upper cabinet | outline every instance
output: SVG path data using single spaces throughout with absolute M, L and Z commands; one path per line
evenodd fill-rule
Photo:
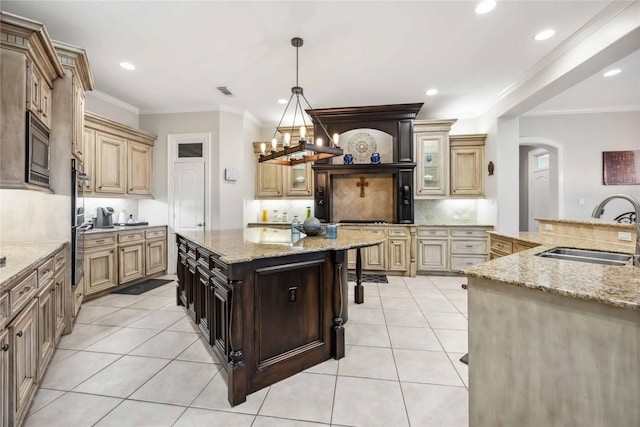
M 55 125 L 52 131 L 52 139 L 62 141 L 67 144 L 71 143 L 71 154 L 81 163 L 85 162 L 85 151 L 83 142 L 84 120 L 85 92 L 94 89 L 94 82 L 86 51 L 82 48 L 54 41 L 53 44 L 59 59 L 64 69 L 65 77 L 57 80 L 54 87 L 56 112 Z
M 53 125 L 52 121 L 55 98 L 53 91 L 55 80 L 64 76 L 64 72 L 53 45 L 44 26 L 40 23 L 7 13 L 1 11 L 0 20 L 0 90 L 2 109 L 0 119 L 0 188 L 44 189 L 53 188 L 48 177 L 50 168 L 58 166 L 55 162 L 62 158 L 60 151 L 63 147 L 49 147 L 48 137 Z M 30 137 L 35 140 L 33 144 L 45 151 L 52 151 L 46 156 L 32 156 L 29 160 L 28 143 Z M 32 167 L 38 169 L 38 173 L 41 178 L 36 185 L 28 172 Z M 68 155 L 65 161 L 66 171 L 69 167 Z M 31 126 L 26 126 L 28 118 Z M 65 185 L 62 190 L 66 190 L 69 185 Z
M 285 166 L 276 164 L 262 163 L 258 161 L 261 151 L 260 146 L 261 142 L 254 142 L 254 151 L 256 155 L 256 198 L 311 198 L 313 195 L 313 172 L 311 167 L 312 163 L 304 163 L 292 166 Z M 269 151 L 271 148 L 271 143 L 265 143 Z M 282 150 L 282 145 L 278 144 L 278 150 Z
M 150 196 L 152 192 L 151 184 L 152 180 L 153 147 L 156 137 L 143 131 L 131 128 L 91 113 L 85 113 L 84 143 L 83 147 L 85 154 L 85 171 L 91 178 L 87 187 L 87 195 L 101 196 L 110 195 L 135 195 Z
M 482 169 L 484 153 L 485 134 L 464 135 L 450 135 L 449 130 L 456 120 L 442 120 L 438 121 L 415 121 L 414 128 L 414 146 L 416 163 L 415 184 L 415 198 L 479 198 L 484 196 L 483 189 Z

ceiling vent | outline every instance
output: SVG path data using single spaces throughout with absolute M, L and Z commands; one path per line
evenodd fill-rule
M 234 96 L 232 92 L 225 86 L 224 86 L 217 87 L 217 89 L 226 96 Z

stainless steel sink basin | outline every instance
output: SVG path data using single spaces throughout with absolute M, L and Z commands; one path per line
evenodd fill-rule
M 542 257 L 575 261 L 616 266 L 622 266 L 627 264 L 631 260 L 632 255 L 609 252 L 558 247 L 535 255 Z

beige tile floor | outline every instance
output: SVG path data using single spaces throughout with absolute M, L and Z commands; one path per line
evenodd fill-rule
M 468 367 L 458 361 L 467 350 L 467 297 L 460 285 L 467 280 L 462 277 L 425 276 L 406 278 L 390 276 L 388 284 L 365 283 L 365 304 L 355 305 L 350 293 L 349 321 L 346 327 L 346 357 L 338 361 L 332 359 L 248 396 L 247 402 L 232 408 L 227 402 L 226 376 L 199 331 L 186 315 L 183 308 L 175 305 L 175 281 L 138 296 L 113 294 L 83 304 L 73 334 L 62 338 L 31 406 L 25 426 L 69 427 L 92 426 L 251 426 L 255 427 L 284 426 L 468 426 Z

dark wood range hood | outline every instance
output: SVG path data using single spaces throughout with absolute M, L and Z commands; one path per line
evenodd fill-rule
M 389 134 L 393 139 L 393 163 L 340 165 L 329 163 L 329 160 L 319 161 L 313 165 L 314 177 L 314 198 L 315 216 L 322 221 L 331 222 L 335 220 L 332 216 L 332 180 L 334 176 L 354 175 L 387 174 L 393 176 L 394 222 L 408 225 L 414 222 L 413 176 L 416 164 L 413 158 L 413 128 L 414 120 L 423 103 L 358 107 L 307 110 L 314 122 L 314 135 L 325 134 L 317 120 L 319 119 L 325 127 L 329 135 L 339 134 L 356 129 L 375 129 Z

